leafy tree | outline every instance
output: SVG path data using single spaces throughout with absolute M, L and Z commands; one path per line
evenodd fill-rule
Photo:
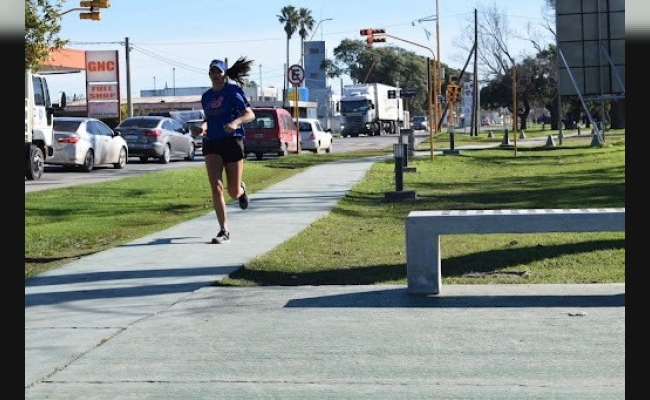
M 548 100 L 557 97 L 556 62 L 556 46 L 550 46 L 548 50 L 541 51 L 534 57 L 528 57 L 513 67 L 516 68 L 517 86 L 517 114 L 519 122 L 519 129 L 527 129 L 527 118 L 533 105 L 539 105 L 547 108 L 551 113 L 552 120 L 557 121 L 557 103 Z M 496 77 L 481 89 L 481 108 L 486 109 L 493 109 L 505 107 L 513 112 L 512 86 L 512 67 L 507 73 Z
M 51 49 L 59 49 L 69 42 L 58 37 L 61 28 L 60 23 L 60 11 L 65 0 L 25 0 L 25 69 L 37 69 L 40 63 L 48 59 Z
M 412 115 L 428 114 L 428 84 L 426 58 L 415 53 L 396 46 L 389 45 L 380 47 L 368 46 L 365 41 L 349 39 L 344 39 L 333 51 L 334 58 L 324 60 L 321 66 L 329 78 L 339 77 L 343 75 L 348 75 L 354 83 L 378 82 L 397 87 L 399 81 L 399 88 L 415 90 L 417 96 L 409 101 L 409 110 Z M 458 75 L 459 71 L 442 64 L 448 74 Z

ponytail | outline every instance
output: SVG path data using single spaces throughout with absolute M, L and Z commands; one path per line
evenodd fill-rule
M 248 60 L 244 57 L 240 57 L 233 65 L 232 67 L 228 68 L 225 73 L 227 77 L 237 82 L 242 86 L 244 86 L 244 77 L 248 76 L 251 69 L 251 65 L 253 62 L 253 60 Z

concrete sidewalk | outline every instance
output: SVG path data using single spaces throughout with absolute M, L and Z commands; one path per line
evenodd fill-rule
M 254 258 L 265 253 L 325 216 L 338 200 L 360 180 L 376 158 L 319 165 L 289 179 L 251 195 L 251 207 L 243 212 L 233 202 L 229 207 L 232 241 L 223 245 L 208 244 L 217 229 L 213 212 L 119 247 L 84 258 L 25 282 L 25 399 L 343 399 L 411 398 L 504 399 L 625 399 L 625 285 L 445 285 L 444 295 L 431 297 L 407 295 L 405 286 L 344 286 L 228 288 L 209 286 Z

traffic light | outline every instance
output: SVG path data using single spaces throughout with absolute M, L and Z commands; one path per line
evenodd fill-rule
M 374 39 L 372 29 L 361 29 L 360 31 L 360 35 L 362 36 L 366 36 L 366 42 L 369 46 L 370 45 L 373 43 Z
M 458 101 L 458 97 L 460 93 L 460 86 L 449 84 L 446 89 L 446 93 L 447 101 L 451 103 L 454 103 Z
M 84 0 L 80 1 L 80 7 L 91 8 L 106 8 L 110 7 L 109 0 L 101 0 L 83 1 Z
M 372 43 L 382 42 L 386 42 L 386 36 L 385 38 L 386 30 L 382 28 L 378 28 L 380 29 L 372 29 L 372 39 L 373 37 Z
M 366 43 L 369 45 L 376 42 L 386 42 L 385 33 L 386 35 L 386 30 L 382 28 L 376 29 L 372 29 L 366 28 L 368 29 L 360 29 L 360 36 L 366 36 Z
M 100 12 L 83 12 L 79 14 L 80 18 L 81 19 L 100 20 L 101 20 L 101 16 Z
M 101 15 L 99 9 L 104 8 L 108 8 L 110 5 L 108 0 L 94 0 L 90 1 L 86 0 L 82 0 L 80 3 L 80 7 L 89 9 L 88 12 L 81 12 L 79 15 L 80 19 L 101 20 Z

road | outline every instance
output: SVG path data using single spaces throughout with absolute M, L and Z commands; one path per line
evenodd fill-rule
M 97 166 L 89 173 L 71 170 L 67 170 L 61 166 L 49 165 L 45 165 L 45 170 L 42 176 L 39 180 L 25 181 L 25 193 L 57 188 L 67 187 L 82 184 L 92 183 L 120 179 L 145 173 L 170 169 L 186 168 L 194 166 L 203 165 L 203 156 L 197 155 L 194 161 L 172 161 L 168 164 L 162 164 L 152 161 L 144 164 L 135 158 L 130 158 L 124 169 L 116 169 L 111 166 Z
M 161 164 L 154 161 L 143 163 L 136 158 L 129 158 L 127 165 L 122 169 L 115 169 L 111 166 L 97 166 L 89 173 L 66 170 L 60 166 L 46 165 L 44 173 L 39 180 L 25 181 L 25 193 L 57 188 L 62 188 L 82 184 L 94 183 L 125 178 L 150 172 L 171 169 L 185 168 L 203 165 L 204 159 L 199 150 L 194 161 L 174 160 L 167 164 Z M 395 134 L 375 137 L 362 136 L 354 138 L 334 138 L 333 153 L 344 153 L 358 150 L 381 149 L 389 148 L 399 139 Z M 425 131 L 416 131 L 416 138 L 427 136 Z M 249 157 L 246 162 L 257 162 L 254 158 Z

